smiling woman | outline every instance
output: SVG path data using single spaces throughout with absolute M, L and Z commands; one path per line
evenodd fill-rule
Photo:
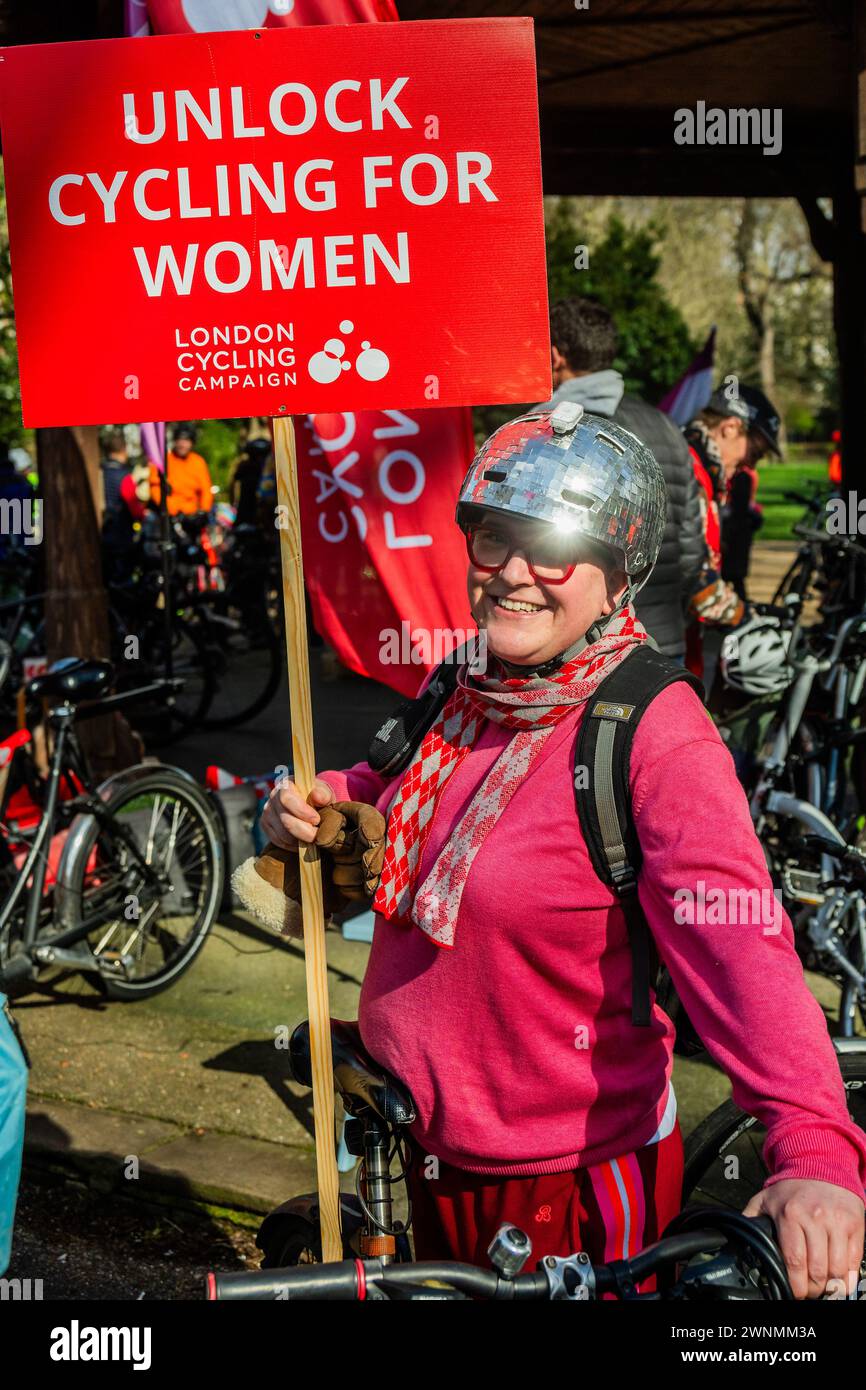
M 626 429 L 566 402 L 504 424 L 478 451 L 460 489 L 456 517 L 469 542 L 469 597 L 490 658 L 480 673 L 461 655 L 383 725 L 364 764 L 320 773 L 308 797 L 289 781 L 274 789 L 261 828 L 282 851 L 317 842 L 323 810 L 336 801 L 381 816 L 387 840 L 369 891 L 377 920 L 358 1013 L 364 1048 L 411 1091 L 415 1112 L 407 1177 L 417 1258 L 480 1262 L 503 1221 L 530 1231 L 536 1260 L 583 1249 L 592 1262 L 627 1257 L 655 1240 L 681 1205 L 683 1152 L 671 1079 L 675 1030 L 655 993 L 650 947 L 654 941 L 698 1034 L 732 1081 L 735 1101 L 767 1128 L 759 1190 L 746 1212 L 772 1216 L 798 1297 L 858 1269 L 863 1249 L 866 1136 L 848 1117 L 839 1071 L 822 1012 L 805 984 L 789 920 L 743 923 L 741 902 L 774 902 L 769 874 L 731 758 L 686 671 L 652 648 L 631 603 L 656 562 L 666 521 L 664 478 L 653 454 Z M 678 912 L 684 889 L 729 905 L 722 916 Z

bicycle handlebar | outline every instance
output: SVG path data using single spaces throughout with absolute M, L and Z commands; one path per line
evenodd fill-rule
M 686 1209 L 669 1227 L 666 1236 L 631 1258 L 593 1266 L 585 1254 L 575 1254 L 564 1260 L 546 1257 L 536 1270 L 507 1278 L 495 1269 L 483 1269 L 469 1264 L 438 1261 L 387 1265 L 380 1259 L 351 1259 L 335 1263 L 207 1275 L 207 1300 L 367 1301 L 368 1297 L 469 1297 L 502 1301 L 538 1301 L 560 1299 L 589 1299 L 610 1291 L 633 1298 L 635 1286 L 673 1265 L 684 1264 L 698 1254 L 716 1254 L 733 1239 L 735 1260 L 741 1246 L 761 1264 L 771 1299 L 790 1299 L 792 1295 L 771 1222 L 766 1218 L 749 1219 L 738 1213 L 705 1208 Z
M 494 1270 L 486 1270 L 468 1264 L 437 1262 L 384 1265 L 380 1259 L 356 1259 L 321 1265 L 305 1265 L 283 1268 L 222 1274 L 209 1273 L 207 1277 L 207 1300 L 366 1301 L 368 1290 L 390 1284 L 393 1288 L 444 1285 L 472 1296 L 488 1299 L 543 1299 L 549 1296 L 549 1282 L 543 1272 L 522 1274 L 511 1280 L 505 1279 Z
M 801 605 L 801 602 L 780 605 L 769 603 L 752 602 L 750 606 L 757 616 L 763 616 L 776 617 L 793 622 L 798 618 Z
M 811 497 L 806 494 L 792 490 L 782 492 L 783 499 L 803 506 L 810 510 L 816 509 L 818 505 L 822 503 L 823 499 L 821 494 L 817 493 Z
M 822 545 L 828 545 L 853 552 L 857 556 L 866 557 L 866 547 L 851 535 L 843 533 L 836 533 L 809 527 L 801 523 L 796 523 L 792 528 L 795 535 L 807 542 Z

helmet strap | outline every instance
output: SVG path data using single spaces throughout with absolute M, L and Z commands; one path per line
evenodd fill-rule
M 547 661 L 535 667 L 508 662 L 501 658 L 497 658 L 507 674 L 509 678 L 532 677 L 545 677 L 560 669 L 562 665 L 576 657 L 583 649 L 596 639 L 593 626 L 574 643 L 563 651 Z

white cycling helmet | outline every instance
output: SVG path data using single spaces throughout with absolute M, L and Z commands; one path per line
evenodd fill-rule
M 788 661 L 791 630 L 783 627 L 776 617 L 754 617 L 727 635 L 722 643 L 720 661 L 723 678 L 729 686 L 752 696 L 760 696 L 784 690 L 792 681 L 794 672 Z

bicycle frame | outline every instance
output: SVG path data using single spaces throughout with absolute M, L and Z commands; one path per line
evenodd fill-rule
M 97 922 L 87 917 L 73 925 L 62 925 L 69 913 L 60 911 L 61 929 L 39 935 L 49 861 L 46 849 L 57 828 L 61 779 L 71 773 L 85 789 L 64 802 L 64 818 L 75 816 L 84 825 L 88 816 L 108 826 L 129 853 L 137 871 L 152 888 L 163 888 L 160 875 L 145 859 L 133 835 L 105 811 L 104 784 L 94 792 L 89 786 L 89 773 L 74 732 L 75 721 L 101 715 L 117 705 L 125 703 L 139 692 L 126 692 L 120 696 L 110 696 L 83 709 L 64 702 L 52 708 L 48 717 L 55 738 L 40 819 L 21 870 L 0 909 L 0 939 L 9 930 L 18 904 L 26 892 L 27 896 L 20 950 L 0 972 L 0 985 L 14 984 L 32 977 L 35 964 L 66 962 L 81 970 L 100 970 L 94 959 L 92 967 L 84 956 L 66 952 L 89 935 Z M 61 886 L 71 867 L 78 841 L 67 841 L 57 873 L 57 886 Z M 135 769 L 118 776 L 127 778 Z M 155 692 L 161 688 L 158 684 L 150 688 Z
M 793 684 L 786 693 L 786 702 L 770 753 L 765 762 L 750 804 L 751 815 L 760 836 L 766 812 L 792 817 L 801 822 L 809 833 L 824 834 L 839 843 L 844 842 L 832 818 L 839 813 L 844 786 L 839 775 L 841 750 L 838 744 L 831 744 L 827 754 L 826 781 L 818 758 L 811 759 L 807 773 L 807 798 L 800 798 L 776 790 L 776 785 L 786 766 L 798 731 L 808 729 L 804 717 L 816 680 L 832 698 L 832 720 L 836 728 L 844 727 L 860 700 L 866 680 L 866 657 L 860 660 L 854 672 L 844 660 L 845 648 L 851 638 L 866 629 L 866 613 L 859 613 L 844 621 L 835 637 L 830 656 L 818 658 L 809 652 L 791 658 L 791 664 L 798 673 Z M 794 654 L 800 634 L 799 622 L 793 626 L 790 651 Z
M 348 1152 L 364 1160 L 356 1172 L 356 1195 L 342 1194 L 340 1200 L 341 1223 L 344 1251 L 364 1258 L 375 1257 L 384 1267 L 393 1263 L 407 1263 L 410 1258 L 408 1234 L 411 1224 L 411 1210 L 405 1227 L 393 1220 L 392 1178 L 390 1172 L 390 1147 L 392 1136 L 400 1143 L 403 1132 L 391 1126 L 370 1108 L 366 1106 L 362 1113 L 347 1118 L 345 1136 Z M 285 1202 L 266 1216 L 257 1235 L 257 1244 L 267 1255 L 268 1247 L 279 1243 L 281 1223 L 287 1218 L 298 1218 L 312 1225 L 318 1224 L 318 1200 L 314 1194 L 305 1194 Z

